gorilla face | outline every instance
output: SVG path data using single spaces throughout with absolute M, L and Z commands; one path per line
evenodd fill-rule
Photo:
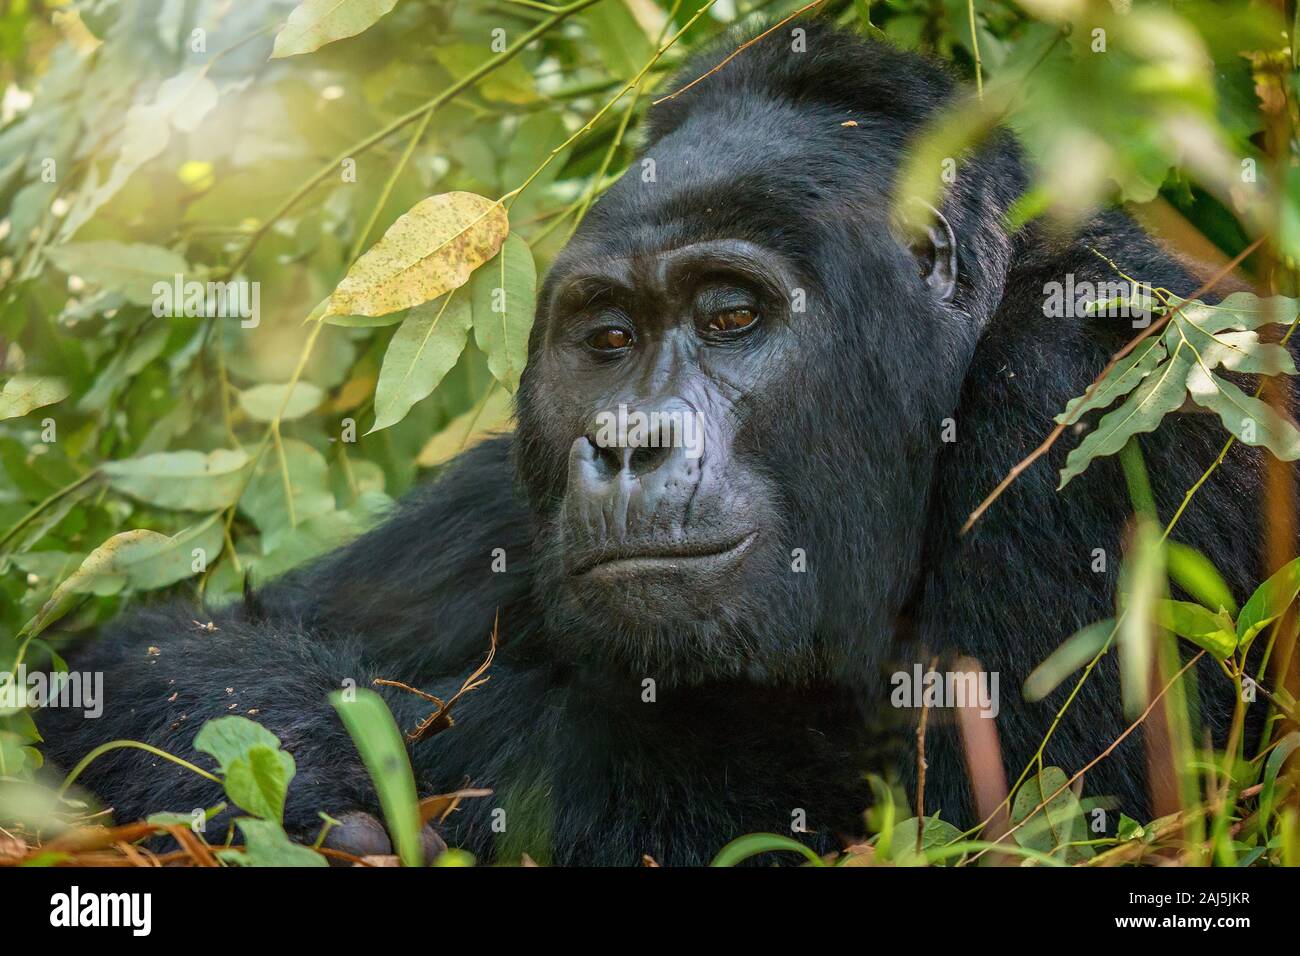
M 797 287 L 791 267 L 773 252 L 751 242 L 724 239 L 689 243 L 670 249 L 588 259 L 558 275 L 551 286 L 548 332 L 538 356 L 554 407 L 568 413 L 567 431 L 553 440 L 565 453 L 565 487 L 553 526 L 573 606 L 589 609 L 613 628 L 637 628 L 642 621 L 658 620 L 661 628 L 695 628 L 701 620 L 739 618 L 752 596 L 751 585 L 780 543 L 779 490 L 760 464 L 738 446 L 752 399 L 791 375 L 796 350 L 789 309 Z
M 748 121 L 698 117 L 652 145 L 656 179 L 629 174 L 602 199 L 557 261 L 543 288 L 519 399 L 518 470 L 539 515 L 537 589 L 563 656 L 687 682 L 733 677 L 788 683 L 821 679 L 847 666 L 861 670 L 879 659 L 917 563 L 930 468 L 942 420 L 932 400 L 952 402 L 959 379 L 949 368 L 951 349 L 931 347 L 955 273 L 952 243 L 923 242 L 914 256 L 892 231 L 878 184 L 848 157 L 826 150 L 821 119 L 767 105 Z

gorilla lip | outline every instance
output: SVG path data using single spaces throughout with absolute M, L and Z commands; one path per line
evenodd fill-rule
M 660 546 L 651 546 L 638 550 L 618 549 L 593 556 L 579 563 L 572 573 L 573 577 L 582 577 L 596 572 L 607 573 L 648 570 L 660 570 L 695 565 L 713 565 L 738 559 L 748 552 L 759 532 L 751 531 L 729 542 L 684 542 Z

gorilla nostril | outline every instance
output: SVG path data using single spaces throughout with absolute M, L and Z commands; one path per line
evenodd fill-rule
M 666 446 L 646 445 L 634 447 L 603 445 L 592 436 L 588 436 L 588 441 L 594 453 L 594 460 L 603 479 L 611 480 L 626 470 L 631 477 L 642 477 L 654 471 L 663 465 L 670 455 L 671 448 Z
M 589 438 L 590 443 L 595 451 L 595 460 L 600 470 L 602 477 L 610 480 L 622 470 L 625 450 L 619 447 L 604 446 L 593 439 Z
M 633 476 L 639 477 L 655 470 L 667 459 L 670 449 L 665 446 L 645 446 L 632 449 L 629 465 L 629 470 Z

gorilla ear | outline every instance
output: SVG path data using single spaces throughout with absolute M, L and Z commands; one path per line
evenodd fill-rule
M 908 222 L 909 248 L 917 261 L 921 277 L 936 299 L 943 302 L 951 301 L 955 293 L 958 273 L 957 246 L 952 228 L 941 212 L 930 204 L 913 199 L 915 214 Z

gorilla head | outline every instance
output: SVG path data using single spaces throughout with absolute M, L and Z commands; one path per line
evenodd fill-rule
M 943 72 L 886 47 L 811 27 L 803 52 L 780 30 L 687 91 L 651 110 L 647 144 L 628 172 L 599 202 L 556 262 L 542 290 L 520 395 L 517 469 L 540 518 L 538 587 L 562 654 L 684 682 L 736 677 L 788 683 L 860 675 L 877 667 L 918 565 L 935 453 L 981 327 L 996 302 L 1011 251 L 999 218 L 1021 175 L 1011 146 L 999 139 L 947 196 L 945 214 L 924 216 L 919 228 L 901 230 L 891 212 L 894 171 L 908 140 L 953 88 Z M 707 56 L 687 68 L 674 90 L 718 62 Z M 894 75 L 908 87 L 888 96 Z

